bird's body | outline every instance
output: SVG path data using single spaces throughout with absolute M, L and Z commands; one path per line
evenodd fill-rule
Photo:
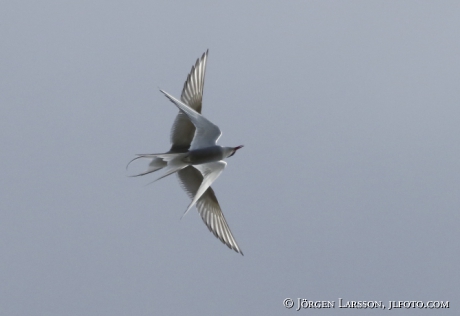
M 239 253 L 243 254 L 236 242 L 229 228 L 211 185 L 223 171 L 226 166 L 224 159 L 230 157 L 243 146 L 231 147 L 223 147 L 216 144 L 221 135 L 220 128 L 201 115 L 203 90 L 206 65 L 208 50 L 196 63 L 189 74 L 185 82 L 180 101 L 161 89 L 160 91 L 179 108 L 179 112 L 173 124 L 171 132 L 171 148 L 167 153 L 138 155 L 134 160 L 141 158 L 151 159 L 148 169 L 144 172 L 133 176 L 142 176 L 162 169 L 166 172 L 156 181 L 176 172 L 183 188 L 192 200 L 185 213 L 195 205 L 203 220 L 211 232 L 230 248 Z
M 211 146 L 209 147 L 201 148 L 188 151 L 188 155 L 184 159 L 184 161 L 192 165 L 196 165 L 206 163 L 222 160 L 228 157 L 229 153 L 233 148 L 227 148 L 219 146 Z

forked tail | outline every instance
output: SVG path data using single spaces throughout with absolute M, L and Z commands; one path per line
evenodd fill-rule
M 152 159 L 148 166 L 147 170 L 138 174 L 132 175 L 129 177 L 134 177 L 141 176 L 152 173 L 161 169 L 165 168 L 165 174 L 152 182 L 154 182 L 163 178 L 186 167 L 189 164 L 183 162 L 183 158 L 188 154 L 186 153 L 163 153 L 159 154 L 140 154 L 129 162 L 126 168 L 134 161 L 141 158 L 148 159 Z

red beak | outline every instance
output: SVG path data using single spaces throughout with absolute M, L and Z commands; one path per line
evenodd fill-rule
M 235 151 L 245 146 L 243 145 L 241 145 L 234 148 Z

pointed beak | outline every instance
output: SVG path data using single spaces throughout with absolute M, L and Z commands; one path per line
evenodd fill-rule
M 243 145 L 241 145 L 233 148 L 233 152 L 227 157 L 229 157 L 233 156 L 236 152 L 237 150 L 243 147 Z

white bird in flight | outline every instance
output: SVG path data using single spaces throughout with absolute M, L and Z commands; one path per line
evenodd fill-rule
M 219 239 L 230 248 L 243 255 L 243 253 L 234 238 L 226 221 L 211 185 L 219 176 L 225 168 L 227 164 L 223 159 L 230 157 L 243 146 L 231 147 L 223 147 L 216 144 L 222 133 L 220 128 L 201 115 L 204 82 L 208 50 L 195 63 L 185 81 L 180 101 L 161 89 L 160 91 L 180 109 L 172 127 L 170 139 L 172 144 L 171 148 L 167 153 L 153 154 L 142 154 L 131 160 L 128 164 L 137 159 L 144 158 L 151 159 L 147 171 L 132 176 L 142 176 L 164 168 L 166 173 L 154 181 L 156 181 L 176 172 L 181 185 L 192 200 L 186 210 L 184 215 L 195 205 L 208 229 Z

